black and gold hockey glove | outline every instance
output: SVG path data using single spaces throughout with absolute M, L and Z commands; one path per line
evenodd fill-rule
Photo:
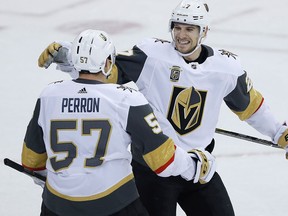
M 200 182 L 200 184 L 204 184 L 210 181 L 212 178 L 216 170 L 216 162 L 215 157 L 208 152 L 209 151 L 204 151 L 197 149 L 193 149 L 193 150 L 188 152 L 193 159 L 195 160 L 196 164 L 196 170 L 193 182 L 195 183 Z
M 41 67 L 45 67 L 47 69 L 51 64 L 54 60 L 58 54 L 59 49 L 63 46 L 59 43 L 53 42 L 42 52 L 38 59 L 38 66 Z
M 277 142 L 277 144 L 281 147 L 286 150 L 286 158 L 288 161 L 288 128 L 286 128 L 281 134 Z

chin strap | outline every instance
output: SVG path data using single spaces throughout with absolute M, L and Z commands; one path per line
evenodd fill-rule
M 199 49 L 201 45 L 203 40 L 206 37 L 204 37 L 199 34 L 199 38 L 197 44 L 197 45 L 191 52 L 187 53 L 181 53 L 181 52 L 177 50 L 175 43 L 175 37 L 174 39 L 173 29 L 171 32 L 172 42 L 172 44 L 177 52 L 180 56 L 185 57 L 189 56 L 195 53 L 197 49 Z
M 191 52 L 187 53 L 184 53 L 186 54 L 179 52 L 181 51 L 178 51 L 175 45 L 175 44 L 174 40 L 172 43 L 175 48 L 175 49 L 180 56 L 185 57 L 189 56 L 195 53 L 195 52 L 201 45 L 202 44 L 198 44 Z

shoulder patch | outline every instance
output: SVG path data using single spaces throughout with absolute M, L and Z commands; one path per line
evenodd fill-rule
M 221 50 L 217 50 L 219 51 L 221 55 L 226 56 L 229 58 L 231 57 L 235 59 L 236 61 L 237 58 L 235 57 L 239 57 L 237 55 L 229 51 L 223 49 L 219 49 Z

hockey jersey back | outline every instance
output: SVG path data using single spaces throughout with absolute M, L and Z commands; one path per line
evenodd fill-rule
M 74 184 L 74 186 L 69 185 L 69 192 L 65 192 L 65 195 L 74 196 L 77 194 L 83 196 L 90 196 L 106 190 L 116 185 L 123 179 L 132 173 L 130 166 L 131 155 L 127 148 L 131 141 L 127 133 L 123 133 L 123 129 L 126 129 L 126 125 L 130 106 L 142 105 L 147 103 L 143 96 L 137 92 L 118 85 L 108 84 L 100 84 L 94 85 L 72 81 L 65 81 L 48 87 L 41 95 L 40 100 L 41 105 L 39 119 L 39 125 L 43 128 L 44 134 L 44 140 L 49 160 L 47 160 L 46 167 L 51 173 L 48 177 L 48 181 L 51 186 L 59 192 L 64 192 L 63 189 L 68 182 Z M 92 184 L 92 182 L 97 182 L 94 187 L 87 188 L 86 184 Z M 45 135 L 45 131 L 51 132 Z M 63 177 L 59 182 L 59 176 Z M 105 179 L 101 178 L 105 175 Z
M 149 126 L 145 129 L 129 124 L 129 119 L 144 119 L 145 115 L 151 113 L 152 109 L 147 105 L 147 101 L 142 94 L 130 88 L 114 84 L 103 84 L 99 82 L 78 79 L 76 80 L 62 81 L 53 83 L 43 90 L 37 102 L 33 117 L 27 129 L 22 157 L 23 165 L 32 168 L 38 167 L 33 163 L 41 158 L 45 159 L 45 150 L 47 154 L 46 167 L 48 171 L 46 184 L 43 195 L 43 199 L 47 207 L 60 215 L 92 215 L 106 215 L 118 211 L 138 197 L 130 164 L 131 156 L 128 147 L 131 142 L 130 136 L 127 132 L 141 136 L 141 130 L 145 139 L 149 139 L 145 131 Z M 157 140 L 162 144 L 165 140 Z

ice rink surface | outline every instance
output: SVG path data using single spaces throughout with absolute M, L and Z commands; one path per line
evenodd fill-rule
M 24 134 L 32 113 L 37 98 L 41 90 L 50 82 L 62 79 L 70 79 L 69 75 L 56 71 L 54 66 L 47 70 L 38 68 L 37 63 L 38 56 L 49 43 L 55 40 L 71 40 L 81 31 L 88 28 L 101 29 L 107 31 L 113 37 L 118 51 L 130 48 L 145 37 L 156 37 L 169 40 L 168 22 L 172 9 L 177 5 L 178 1 L 172 0 L 124 0 L 120 1 L 104 0 L 55 0 L 45 1 L 27 0 L 23 1 L 15 0 L 6 1 L 0 0 L 0 56 L 2 79 L 0 95 L 1 100 L 0 113 L 1 117 L 0 144 L 0 216 L 39 216 L 41 199 L 41 188 L 35 185 L 30 178 L 4 165 L 2 160 L 7 157 L 19 163 Z M 288 119 L 287 81 L 288 77 L 288 31 L 287 27 L 288 15 L 287 10 L 288 4 L 287 0 L 255 0 L 251 1 L 245 0 L 209 0 L 210 8 L 212 18 L 211 25 L 205 44 L 228 50 L 240 56 L 243 65 L 249 74 L 254 83 L 255 88 L 262 93 L 277 118 L 281 121 Z M 218 162 L 218 171 L 222 177 L 232 200 L 237 216 L 287 216 L 288 190 L 288 160 L 284 160 L 284 151 L 221 135 L 215 134 L 216 146 L 215 152 Z M 267 139 L 244 122 L 240 122 L 236 116 L 223 104 L 218 127 L 262 138 Z M 177 215 L 184 216 L 183 212 L 179 208 Z

